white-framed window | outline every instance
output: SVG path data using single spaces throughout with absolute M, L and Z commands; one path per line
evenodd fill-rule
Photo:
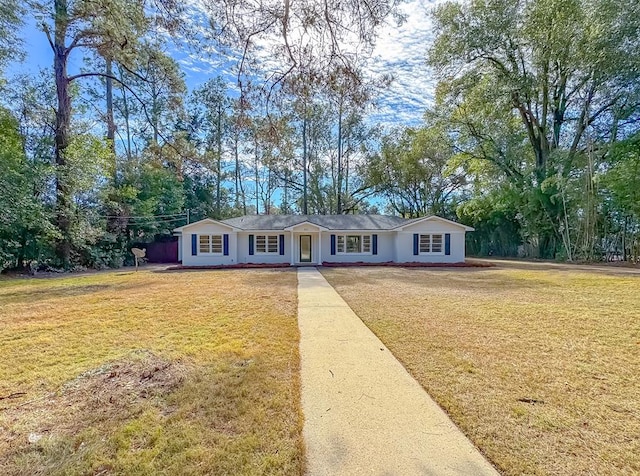
M 223 254 L 223 236 L 218 234 L 214 235 L 199 235 L 199 254 Z
M 278 235 L 256 235 L 256 253 L 267 254 L 274 254 L 279 253 L 279 239 Z
M 352 254 L 371 254 L 371 235 L 337 235 L 336 238 L 337 239 L 336 248 L 337 253 Z
M 443 246 L 444 240 L 442 234 L 421 234 L 419 237 L 419 250 L 420 254 L 443 254 Z

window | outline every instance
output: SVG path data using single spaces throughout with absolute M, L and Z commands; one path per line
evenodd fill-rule
M 199 253 L 222 254 L 223 250 L 223 240 L 222 235 L 199 235 Z
M 357 235 L 346 235 L 346 253 L 361 253 L 361 236 Z
M 337 253 L 355 253 L 362 254 L 371 253 L 371 235 L 337 235 Z
M 443 249 L 443 234 L 428 234 L 426 235 L 420 235 L 419 240 L 419 251 L 421 254 L 426 253 L 442 253 Z
M 362 238 L 362 252 L 365 253 L 370 253 L 371 251 L 371 236 L 369 235 L 363 235 Z
M 256 235 L 256 253 L 278 253 L 279 251 L 278 235 Z

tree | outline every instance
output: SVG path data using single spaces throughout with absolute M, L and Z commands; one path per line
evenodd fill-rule
M 65 152 L 70 143 L 70 126 L 73 112 L 71 86 L 77 80 L 88 77 L 108 77 L 104 71 L 86 71 L 71 75 L 68 70 L 69 58 L 74 51 L 81 50 L 96 53 L 110 61 L 116 61 L 122 65 L 128 65 L 135 56 L 139 40 L 152 24 L 151 20 L 145 11 L 146 3 L 141 0 L 106 0 L 98 3 L 87 0 L 54 0 L 45 2 L 29 1 L 27 3 L 38 19 L 45 19 L 41 25 L 53 52 L 53 65 L 57 94 L 55 137 L 55 160 L 56 168 L 62 171 L 66 164 Z M 60 231 L 61 237 L 58 248 L 58 255 L 63 265 L 67 268 L 70 263 L 71 245 L 70 234 L 73 218 L 71 211 L 70 191 L 62 172 L 56 174 L 56 224 Z M 160 0 L 149 6 L 160 6 L 171 9 L 174 4 L 171 0 L 164 1 Z M 118 78 L 109 76 L 113 81 Z
M 205 164 L 210 165 L 209 170 L 215 175 L 215 203 L 214 218 L 221 219 L 222 205 L 222 183 L 224 178 L 223 161 L 223 143 L 227 141 L 230 128 L 230 111 L 233 104 L 227 94 L 227 85 L 221 77 L 217 77 L 208 81 L 194 91 L 192 101 L 197 129 L 196 133 L 202 136 L 200 140 L 204 146 L 203 156 Z M 238 160 L 236 160 L 236 187 L 238 183 Z
M 406 129 L 398 134 L 392 133 L 384 137 L 380 153 L 372 156 L 367 166 L 366 183 L 386 198 L 394 212 L 406 217 L 417 217 L 432 214 L 453 218 L 455 207 L 456 195 L 466 183 L 464 174 L 452 160 L 455 155 L 452 141 L 443 130 L 436 126 L 426 126 L 418 130 Z
M 355 0 L 306 0 L 295 2 L 288 0 L 272 0 L 257 2 L 243 1 L 206 1 L 206 5 L 211 17 L 212 37 L 235 50 L 242 51 L 237 71 L 237 76 L 242 95 L 251 82 L 244 79 L 255 75 L 251 68 L 257 66 L 258 72 L 268 78 L 264 85 L 265 94 L 270 97 L 280 84 L 291 75 L 301 75 L 308 79 L 321 78 L 338 66 L 354 70 L 354 61 L 370 52 L 374 44 L 378 27 L 394 13 L 399 0 L 373 0 L 366 2 Z M 265 105 L 271 105 L 268 99 Z
M 56 196 L 56 224 L 62 236 L 58 248 L 58 255 L 64 267 L 70 266 L 72 221 L 70 188 L 65 179 L 66 151 L 70 143 L 70 128 L 72 113 L 72 98 L 70 86 L 77 79 L 95 74 L 87 73 L 69 74 L 67 66 L 70 55 L 75 49 L 86 48 L 98 51 L 113 48 L 117 45 L 121 56 L 126 55 L 131 49 L 135 40 L 141 35 L 145 28 L 145 18 L 142 3 L 115 0 L 98 4 L 82 0 L 71 2 L 64 0 L 53 0 L 53 2 L 35 3 L 31 6 L 45 18 L 51 18 L 50 22 L 43 22 L 42 26 L 53 52 L 54 59 L 53 64 L 57 94 L 57 102 L 55 132 Z
M 637 262 L 640 257 L 640 134 L 636 134 L 630 138 L 615 145 L 612 151 L 611 168 L 604 174 L 603 185 L 607 187 L 608 192 L 605 199 L 611 214 L 610 218 L 614 227 L 613 232 L 618 231 L 617 236 L 612 240 L 616 245 L 606 247 L 606 252 L 613 248 L 622 249 L 623 259 L 631 259 Z
M 43 241 L 54 236 L 53 231 L 49 225 L 47 210 L 37 194 L 40 190 L 39 183 L 44 173 L 43 169 L 28 161 L 24 148 L 25 140 L 19 130 L 19 123 L 6 109 L 0 108 L 0 270 L 9 267 L 25 268 L 26 261 L 38 260 L 40 254 L 39 249 Z
M 591 0 L 473 0 L 465 4 L 449 2 L 436 8 L 434 13 L 436 40 L 429 53 L 429 61 L 437 72 L 451 104 L 460 104 L 481 85 L 488 82 L 497 99 L 493 107 L 501 108 L 507 121 L 510 115 L 519 119 L 533 157 L 531 183 L 544 216 L 542 221 L 551 223 L 550 233 L 541 234 L 540 253 L 544 256 L 553 256 L 565 221 L 565 206 L 555 198 L 560 195 L 558 174 L 565 180 L 574 172 L 579 155 L 585 154 L 587 146 L 586 133 L 593 140 L 614 139 L 622 124 L 635 120 L 640 110 L 636 92 L 640 83 L 638 27 L 637 22 L 640 6 L 635 1 Z
M 14 59 L 21 54 L 20 48 L 21 44 L 17 34 L 19 27 L 22 23 L 22 16 L 24 12 L 22 5 L 9 2 L 2 2 L 0 5 L 0 87 L 3 80 L 1 74 L 7 61 L 13 57 Z

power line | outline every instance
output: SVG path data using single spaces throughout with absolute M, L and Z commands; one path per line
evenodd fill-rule
M 96 217 L 105 218 L 111 218 L 128 219 L 126 220 L 135 219 L 144 219 L 151 220 L 160 218 L 183 217 L 179 219 L 185 219 L 188 215 L 188 213 L 183 213 L 179 214 L 155 215 L 148 216 L 150 215 L 144 216 L 132 216 L 110 215 L 95 215 Z

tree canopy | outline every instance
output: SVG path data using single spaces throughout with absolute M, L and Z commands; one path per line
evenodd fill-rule
M 374 73 L 370 63 L 380 28 L 401 22 L 397 0 L 349 1 L 287 0 L 202 2 L 195 16 L 191 6 L 172 0 L 25 0 L 0 9 L 0 267 L 115 267 L 131 261 L 130 247 L 171 238 L 171 230 L 191 220 L 257 213 L 385 213 L 413 217 L 435 214 L 476 227 L 467 242 L 469 253 L 584 260 L 640 259 L 640 4 L 633 0 L 472 0 L 441 3 L 432 10 L 433 37 L 415 51 L 416 61 L 427 63 L 432 73 L 423 83 L 435 85 L 435 97 L 419 123 L 383 125 L 373 120 L 376 107 L 394 79 L 394 70 Z M 35 25 L 37 40 L 50 48 L 50 64 L 41 73 L 9 74 L 6 66 L 21 59 L 22 25 Z M 198 84 L 191 84 L 183 54 L 207 56 L 221 66 Z

